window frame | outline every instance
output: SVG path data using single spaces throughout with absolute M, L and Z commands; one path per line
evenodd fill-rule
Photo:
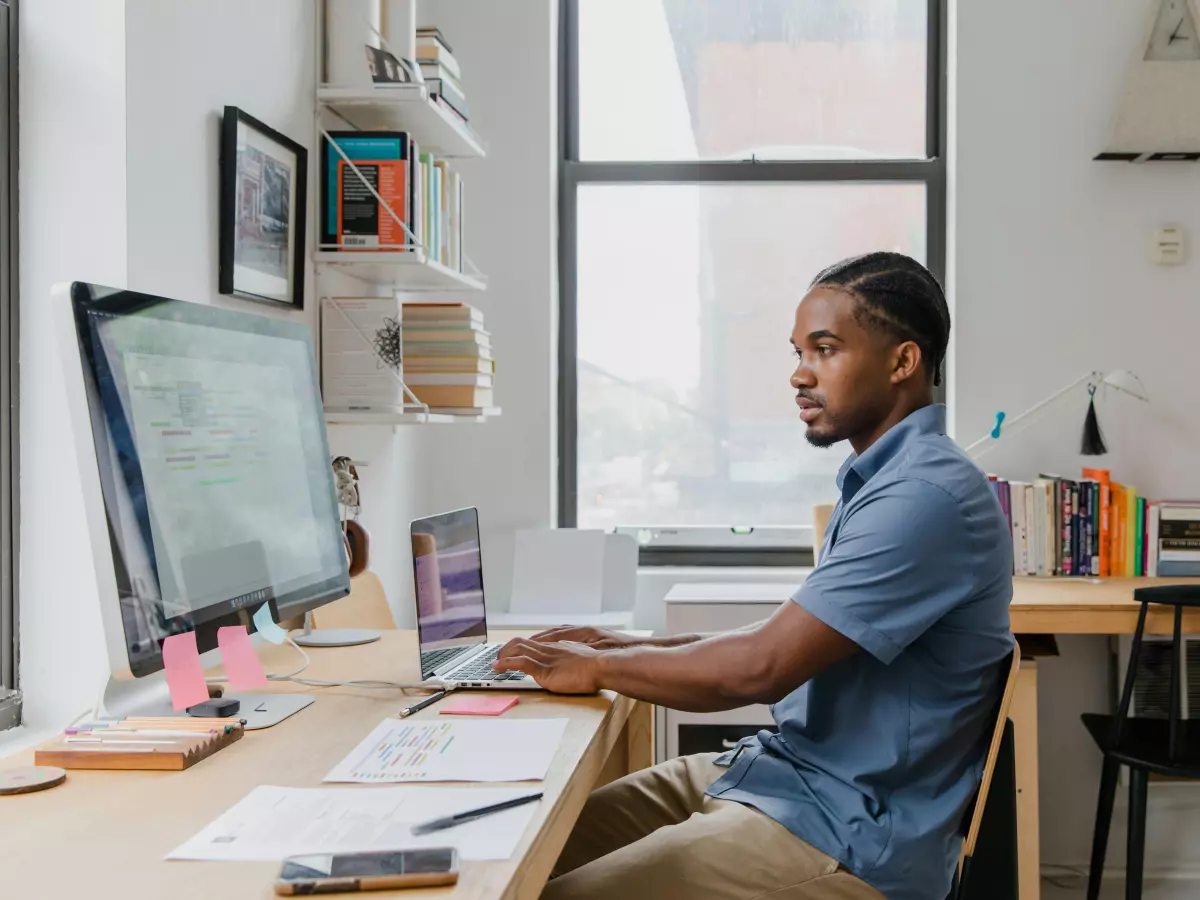
M 559 223 L 558 434 L 557 489 L 559 527 L 574 528 L 578 521 L 578 363 L 577 348 L 578 256 L 577 239 L 578 191 L 583 184 L 669 185 L 740 184 L 904 183 L 925 185 L 927 266 L 945 283 L 947 243 L 947 118 L 948 0 L 927 0 L 926 117 L 926 158 L 910 159 L 762 161 L 583 161 L 579 152 L 579 0 L 560 0 L 558 65 Z M 813 527 L 794 526 L 794 540 L 781 547 L 777 528 L 763 529 L 776 535 L 766 544 L 752 533 L 734 534 L 732 522 L 727 526 L 663 528 L 659 530 L 622 527 L 616 529 L 639 538 L 642 565 L 791 566 L 812 565 Z
M 17 591 L 19 512 L 19 439 L 19 307 L 17 202 L 18 198 L 18 54 L 19 36 L 17 0 L 0 0 L 0 37 L 6 57 L 0 65 L 0 89 L 5 107 L 0 116 L 0 344 L 7 355 L 6 365 L 0 367 L 0 731 L 21 724 L 21 695 L 19 690 L 18 595 Z

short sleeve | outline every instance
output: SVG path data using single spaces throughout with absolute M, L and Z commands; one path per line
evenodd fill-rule
M 941 488 L 924 481 L 909 479 L 892 482 L 875 490 L 847 509 L 834 543 L 792 599 L 803 608 L 887 665 L 943 616 L 970 597 L 973 585 L 971 541 L 959 503 Z

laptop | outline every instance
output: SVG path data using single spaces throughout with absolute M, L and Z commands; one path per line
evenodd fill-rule
M 503 644 L 488 643 L 481 552 L 477 508 L 467 508 L 412 521 L 410 528 L 415 584 L 416 607 L 422 680 L 436 678 L 455 687 L 510 690 L 541 689 L 534 679 L 521 672 L 496 672 L 491 666 Z

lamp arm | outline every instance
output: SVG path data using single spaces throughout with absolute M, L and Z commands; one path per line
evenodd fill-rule
M 1033 416 L 1080 385 L 1090 380 L 1099 383 L 1104 377 L 1103 373 L 1094 370 L 1084 374 L 1072 382 L 1011 419 L 1006 420 L 1001 435 L 1015 426 L 1020 422 Z M 988 449 L 985 445 L 998 442 L 999 438 L 993 438 L 989 433 L 964 448 L 965 452 L 974 459 L 986 453 Z M 976 456 L 975 451 L 982 447 L 986 448 Z

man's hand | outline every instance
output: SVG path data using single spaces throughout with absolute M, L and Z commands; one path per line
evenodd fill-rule
M 534 634 L 530 641 L 545 644 L 560 642 L 574 642 L 584 644 L 599 650 L 606 650 L 634 645 L 643 642 L 638 638 L 611 630 L 587 626 L 559 626 Z
M 579 694 L 594 693 L 599 689 L 597 658 L 601 652 L 581 643 L 542 643 L 530 639 L 518 638 L 510 641 L 502 648 L 493 666 L 499 672 L 519 670 L 534 678 L 541 687 L 557 693 Z

